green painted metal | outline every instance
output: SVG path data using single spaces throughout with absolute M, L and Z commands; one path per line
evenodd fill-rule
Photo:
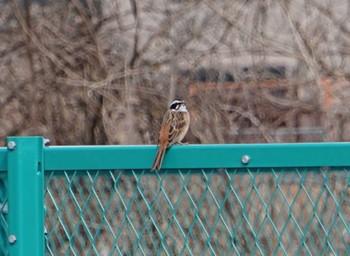
M 7 170 L 7 149 L 5 148 L 0 148 L 0 172 L 6 172 Z
M 0 255 L 7 255 L 8 253 L 8 243 L 6 237 L 8 237 L 8 225 L 7 221 L 8 203 L 7 205 L 8 199 L 8 194 L 7 177 L 7 173 L 3 172 L 0 172 L 0 238 L 4 238 L 5 239 L 0 239 Z
M 13 149 L 7 149 L 8 193 L 8 233 L 15 241 L 9 244 L 9 255 L 19 256 L 28 255 L 35 255 L 37 256 L 44 255 L 44 223 L 43 180 L 44 176 L 43 165 L 43 137 L 8 137 L 6 143 L 12 143 Z
M 173 146 L 169 148 L 165 156 L 163 164 L 163 169 L 216 168 L 269 168 L 273 167 L 286 168 L 291 166 L 296 167 L 330 166 L 334 167 L 343 166 L 350 166 L 350 143 L 299 143 L 295 144 L 240 144 L 202 145 L 191 145 Z M 53 146 L 45 148 L 45 170 L 82 170 L 121 169 L 149 169 L 155 156 L 157 147 L 153 145 L 151 146 Z M 243 155 L 249 155 L 250 161 L 246 165 L 241 160 Z

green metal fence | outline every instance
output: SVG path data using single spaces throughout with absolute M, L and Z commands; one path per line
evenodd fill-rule
M 7 148 L 0 148 L 0 233 L 2 238 L 0 242 L 0 255 L 247 255 L 350 255 L 350 143 L 243 145 L 198 145 L 176 146 L 169 149 L 164 161 L 164 170 L 154 174 L 149 171 L 156 150 L 155 146 L 60 146 L 45 147 L 42 137 L 12 137 L 7 140 Z

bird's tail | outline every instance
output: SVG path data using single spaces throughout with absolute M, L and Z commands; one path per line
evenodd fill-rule
M 158 170 L 156 171 L 160 170 L 162 163 L 166 150 L 166 148 L 163 148 L 159 147 L 158 151 L 152 166 L 151 171 Z

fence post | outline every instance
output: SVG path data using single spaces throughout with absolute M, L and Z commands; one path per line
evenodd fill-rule
M 42 137 L 7 137 L 7 148 L 8 152 L 7 157 L 8 183 L 8 204 L 9 208 L 8 221 L 9 227 L 8 232 L 9 236 L 8 238 L 10 256 L 31 255 L 44 256 L 44 207 L 43 200 L 44 195 L 43 182 L 44 177 L 43 162 L 43 151 L 44 141 Z

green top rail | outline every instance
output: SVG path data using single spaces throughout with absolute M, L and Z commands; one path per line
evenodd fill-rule
M 275 144 L 238 144 L 184 145 L 180 146 L 176 145 L 168 149 L 162 167 L 164 169 L 176 169 L 187 168 L 195 169 L 199 168 L 203 169 L 210 168 L 242 168 L 307 167 L 333 167 L 350 166 L 350 143 L 297 143 Z M 120 145 L 118 146 L 46 146 L 43 151 L 44 157 L 44 170 L 92 170 L 115 169 L 149 169 L 155 157 L 157 146 L 153 145 Z M 6 156 L 7 148 L 0 148 L 0 171 L 6 171 Z M 248 156 L 248 162 L 243 162 L 245 156 Z M 25 137 L 16 137 L 17 140 L 25 139 Z

